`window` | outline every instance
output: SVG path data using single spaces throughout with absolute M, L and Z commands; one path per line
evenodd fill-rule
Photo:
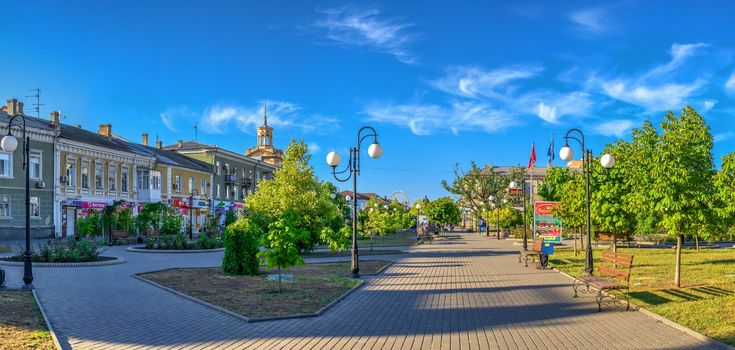
M 95 160 L 95 171 L 94 175 L 95 181 L 95 189 L 98 190 L 103 190 L 104 188 L 104 169 L 103 164 L 99 163 Z
M 221 189 L 220 184 L 217 184 L 216 187 L 216 198 L 221 198 Z
M 40 211 L 39 198 L 37 197 L 30 197 L 30 216 L 33 217 L 40 217 Z
M 150 175 L 151 187 L 152 190 L 160 191 L 161 187 L 161 172 L 159 171 L 150 171 Z
M 11 153 L 3 152 L 0 151 L 0 177 L 11 177 L 12 175 L 12 155 Z
M 82 163 L 81 176 L 81 187 L 87 189 L 89 189 L 89 171 L 90 165 L 89 161 L 83 161 Z
M 76 187 L 77 184 L 76 179 L 76 159 L 67 159 L 66 170 L 66 175 L 68 180 L 67 185 L 70 187 Z
M 137 172 L 137 179 L 138 189 L 143 190 L 149 190 L 150 188 L 150 174 L 149 170 L 143 169 L 139 169 Z
M 195 188 L 194 187 L 194 179 L 193 177 L 189 177 L 188 185 L 189 193 L 193 193 Z
M 200 187 L 200 191 L 202 195 L 206 195 L 206 179 L 202 177 Z
M 128 192 L 128 169 L 126 168 L 122 168 L 120 183 L 121 185 L 121 191 L 124 192 Z
M 225 198 L 228 199 L 230 198 L 230 194 L 229 185 L 225 185 Z
M 182 190 L 182 180 L 181 176 L 177 175 L 178 176 L 175 176 L 174 186 L 174 190 L 177 192 L 181 192 Z
M 11 216 L 10 205 L 10 196 L 8 195 L 0 195 L 0 218 L 8 218 Z
M 230 175 L 230 167 L 228 163 L 225 163 L 224 168 L 225 175 Z
M 244 200 L 247 196 L 247 187 L 242 187 L 241 191 L 242 191 L 241 195 Z
M 42 180 L 42 166 L 41 168 L 42 160 L 42 152 L 38 151 L 31 150 L 29 156 L 29 164 L 30 178 L 36 180 Z
M 110 165 L 108 169 L 109 189 L 111 191 L 116 191 L 117 189 L 117 167 L 114 165 Z
M 218 160 L 216 163 L 216 175 L 221 175 L 221 170 L 220 172 L 221 166 L 221 164 Z

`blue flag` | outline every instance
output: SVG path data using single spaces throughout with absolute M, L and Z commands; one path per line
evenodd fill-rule
M 548 166 L 549 168 L 552 167 L 552 163 L 555 158 L 553 133 L 551 137 L 551 142 L 549 148 L 547 152 L 547 154 L 549 158 Z

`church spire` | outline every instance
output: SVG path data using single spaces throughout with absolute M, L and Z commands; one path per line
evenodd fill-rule
M 267 100 L 264 100 L 264 126 L 266 127 L 268 126 L 267 121 Z

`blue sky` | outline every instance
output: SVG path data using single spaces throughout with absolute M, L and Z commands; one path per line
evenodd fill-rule
M 567 128 L 582 128 L 594 152 L 616 139 L 629 137 L 631 128 L 649 118 L 658 123 L 666 110 L 678 110 L 688 103 L 705 115 L 713 130 L 716 158 L 734 150 L 733 115 L 735 111 L 735 38 L 732 34 L 735 6 L 732 2 L 699 2 L 696 7 L 669 1 L 576 2 L 572 1 L 502 2 L 439 2 L 229 1 L 48 1 L 1 1 L 0 34 L 3 52 L 0 56 L 0 98 L 20 97 L 29 105 L 29 88 L 42 87 L 43 117 L 51 110 L 61 110 L 67 123 L 95 130 L 100 123 L 112 123 L 114 132 L 136 141 L 144 131 L 169 144 L 194 138 L 193 123 L 199 123 L 199 140 L 242 152 L 255 143 L 255 127 L 262 122 L 262 100 L 269 100 L 269 123 L 275 127 L 275 145 L 285 147 L 291 137 L 302 138 L 313 147 L 313 164 L 322 179 L 332 178 L 323 159 L 329 150 L 339 150 L 345 157 L 359 127 L 368 123 L 376 128 L 385 153 L 378 161 L 364 157 L 359 189 L 384 194 L 403 189 L 412 199 L 445 195 L 439 181 L 451 178 L 454 162 L 467 169 L 470 160 L 499 165 L 527 164 L 532 142 L 536 145 L 539 166 L 547 164 L 546 152 L 552 133 L 558 149 Z

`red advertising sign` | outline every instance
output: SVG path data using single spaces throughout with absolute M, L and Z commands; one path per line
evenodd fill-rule
M 559 218 L 554 216 L 553 212 L 553 208 L 560 204 L 557 202 L 550 202 L 538 201 L 534 203 L 534 231 L 536 236 L 542 238 L 546 241 L 555 242 L 561 242 L 562 238 L 562 220 Z

